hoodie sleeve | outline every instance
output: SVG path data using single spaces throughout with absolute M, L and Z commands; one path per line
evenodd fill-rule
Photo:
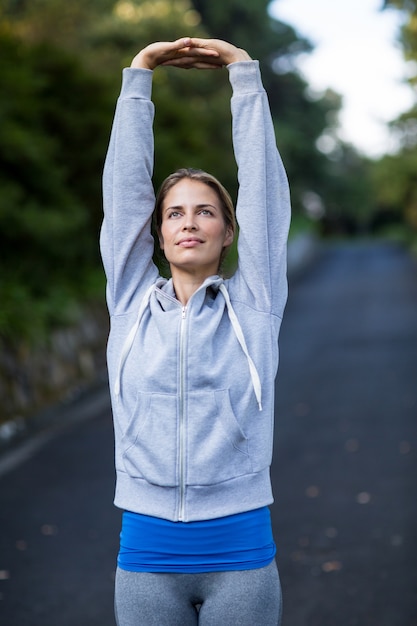
M 288 180 L 275 141 L 275 134 L 266 93 L 262 84 L 258 61 L 246 61 L 228 65 L 229 76 L 233 91 L 231 103 L 233 126 L 233 145 L 238 168 L 239 189 L 236 210 L 239 232 L 238 246 L 239 264 L 237 272 L 232 280 L 237 290 L 236 299 L 250 297 L 255 308 L 282 317 L 287 297 L 286 262 L 286 248 L 290 218 L 290 202 Z
M 100 247 L 107 280 L 107 303 L 111 315 L 124 313 L 136 306 L 141 293 L 156 279 L 158 272 L 152 260 L 154 245 L 150 227 L 155 200 L 152 181 L 154 149 L 153 142 L 153 128 L 154 106 L 151 100 L 152 78 L 153 72 L 149 70 L 126 68 L 123 72 L 122 88 L 117 103 L 103 175 L 103 193 L 104 215 L 100 238 Z

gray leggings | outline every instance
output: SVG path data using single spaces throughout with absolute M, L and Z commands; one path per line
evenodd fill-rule
M 280 582 L 276 563 L 274 561 L 266 567 L 252 570 L 201 573 L 191 574 L 130 572 L 118 568 L 116 573 L 115 594 L 115 613 L 117 626 L 279 626 L 281 622 L 281 613 L 282 607 Z

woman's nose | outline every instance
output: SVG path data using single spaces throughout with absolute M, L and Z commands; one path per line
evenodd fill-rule
M 195 230 L 197 227 L 195 218 L 193 214 L 189 214 L 185 215 L 183 226 L 183 230 Z

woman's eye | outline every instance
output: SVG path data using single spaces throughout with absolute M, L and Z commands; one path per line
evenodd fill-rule
M 179 216 L 181 214 L 177 211 L 172 211 L 168 214 L 168 218 L 174 218 Z
M 202 209 L 200 213 L 203 215 L 212 215 L 212 212 L 208 209 Z

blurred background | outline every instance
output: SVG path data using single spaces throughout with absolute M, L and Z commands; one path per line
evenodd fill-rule
M 104 275 L 97 245 L 102 215 L 101 176 L 122 71 L 139 49 L 150 42 L 187 35 L 226 38 L 258 58 L 292 192 L 293 215 L 289 245 L 290 291 L 280 339 L 281 362 L 276 390 L 277 427 L 272 475 L 275 501 L 271 508 L 284 596 L 284 626 L 417 626 L 417 455 L 416 425 L 417 409 L 417 0 L 273 0 L 5 0 L 0 1 L 0 623 L 5 626 L 113 625 L 112 596 L 121 512 L 112 506 L 114 480 L 112 424 L 106 377 L 105 350 L 108 331 Z M 227 72 L 188 72 L 162 67 L 155 74 L 155 188 L 173 169 L 189 165 L 212 171 L 236 197 L 236 168 L 231 145 L 230 88 Z

